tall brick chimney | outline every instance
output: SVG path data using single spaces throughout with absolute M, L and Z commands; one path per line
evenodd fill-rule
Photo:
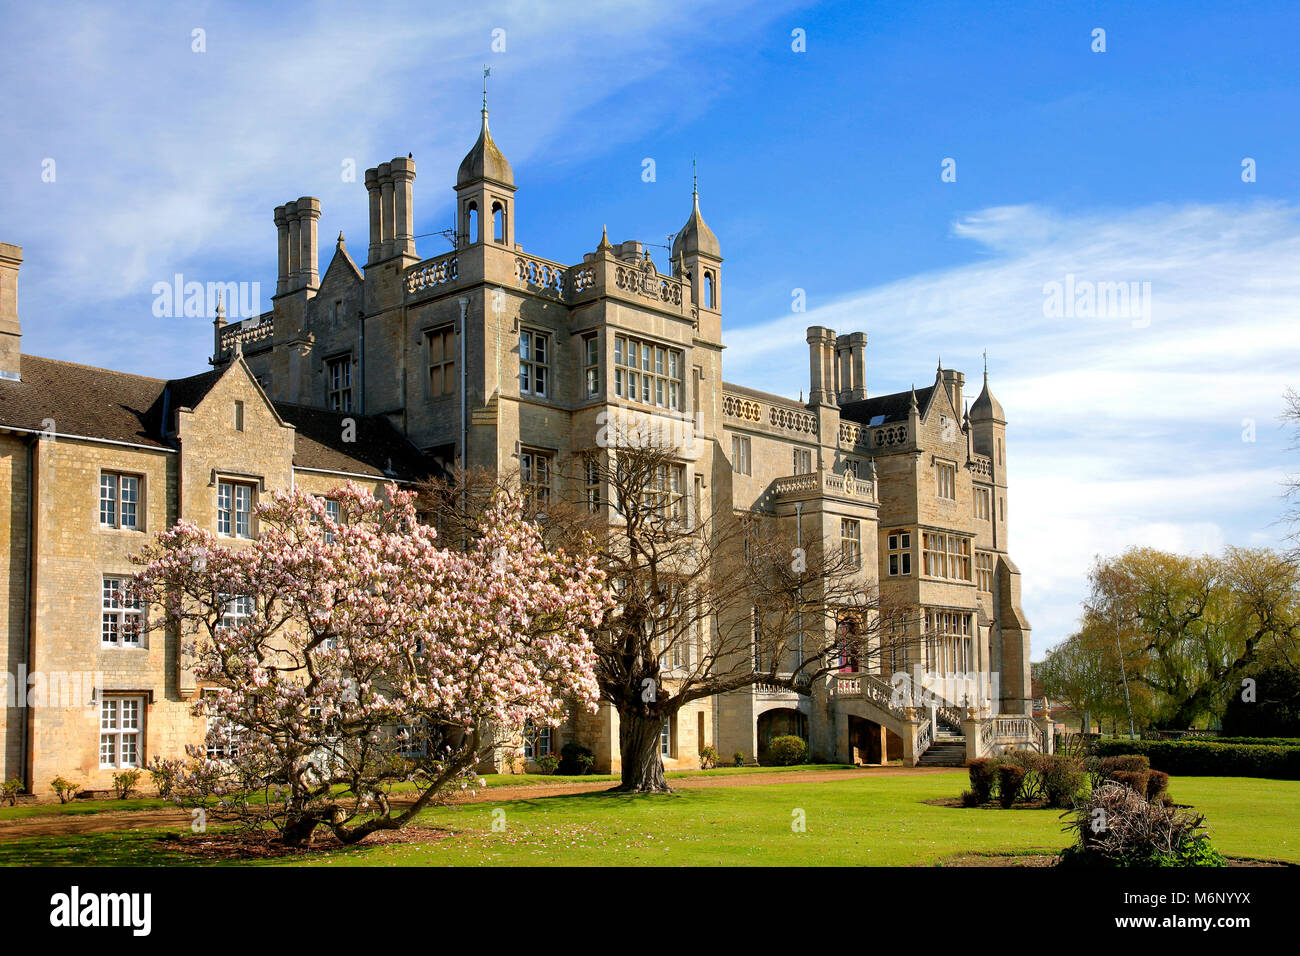
M 22 259 L 22 250 L 20 246 L 0 242 L 0 379 L 20 380 L 21 334 L 17 305 L 17 285 L 19 269 Z

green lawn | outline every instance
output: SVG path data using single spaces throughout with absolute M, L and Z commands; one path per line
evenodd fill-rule
M 437 808 L 424 812 L 419 822 L 447 829 L 447 838 L 427 843 L 363 847 L 311 857 L 309 865 L 580 865 L 626 866 L 737 865 L 926 865 L 952 853 L 1056 851 L 1066 843 L 1056 810 L 971 810 L 928 806 L 921 800 L 957 795 L 966 784 L 963 771 L 946 774 L 857 778 L 817 784 L 789 784 L 684 790 L 670 796 L 570 795 Z M 1180 803 L 1191 803 L 1208 816 L 1217 848 L 1230 855 L 1300 860 L 1300 782 L 1216 777 L 1173 779 L 1170 790 Z M 0 842 L 0 865 L 96 864 L 185 865 L 195 861 L 160 844 L 150 834 L 120 833 Z M 493 831 L 494 810 L 504 810 L 505 830 Z M 792 830 L 797 811 L 803 811 L 806 833 Z

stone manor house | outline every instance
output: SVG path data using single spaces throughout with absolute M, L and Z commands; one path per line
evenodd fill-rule
M 868 394 L 865 333 L 808 328 L 810 379 L 806 403 L 723 381 L 723 259 L 719 241 L 703 220 L 697 195 L 663 272 L 641 241 L 601 242 L 570 265 L 532 254 L 516 242 L 516 186 L 511 166 L 493 140 L 484 108 L 480 135 L 456 171 L 454 247 L 427 259 L 416 252 L 412 196 L 415 162 L 401 156 L 366 172 L 370 242 L 360 265 L 339 239 L 323 275 L 318 270 L 319 200 L 307 196 L 275 207 L 279 275 L 271 312 L 230 324 L 218 310 L 209 370 L 179 380 L 163 380 L 22 354 L 17 295 L 21 248 L 0 243 L 0 583 L 0 671 L 8 675 L 0 728 L 0 774 L 44 795 L 56 774 L 92 789 L 106 789 L 114 773 L 201 741 L 205 728 L 190 712 L 199 688 L 172 636 L 131 634 L 131 614 L 116 598 L 146 537 L 185 517 L 235 541 L 258 533 L 253 509 L 260 496 L 296 485 L 323 494 L 350 479 L 376 489 L 458 463 L 521 476 L 538 495 L 562 492 L 559 460 L 593 446 L 601 414 L 624 410 L 693 421 L 696 438 L 670 475 L 669 487 L 701 509 L 755 510 L 801 524 L 802 534 L 858 551 L 865 581 L 921 610 L 915 651 L 860 673 L 851 663 L 807 696 L 762 685 L 688 705 L 662 730 L 662 752 L 667 768 L 695 768 L 703 745 L 761 760 L 773 734 L 800 733 L 818 759 L 958 763 L 1001 746 L 1050 746 L 1029 705 L 1029 626 L 1020 607 L 1019 571 L 1009 557 L 1006 418 L 987 381 L 967 412 L 964 374 L 940 367 L 926 386 L 888 394 Z M 594 750 L 597 770 L 618 769 L 617 716 L 606 706 L 499 752 L 496 765 L 519 767 L 573 739 Z M 967 675 L 963 692 L 899 701 L 897 672 Z M 346 417 L 356 421 L 356 441 L 342 441 Z

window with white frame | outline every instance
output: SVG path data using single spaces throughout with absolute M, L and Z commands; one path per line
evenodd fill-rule
M 991 553 L 985 552 L 976 552 L 976 577 L 978 591 L 992 593 L 993 577 L 993 557 Z
M 102 527 L 138 530 L 139 523 L 140 489 L 140 476 L 105 472 L 100 475 L 100 505 L 99 520 Z
M 860 462 L 856 459 L 845 459 L 845 475 L 851 477 L 855 480 L 860 480 Z
M 583 339 L 585 393 L 588 398 L 600 395 L 600 363 L 599 340 L 597 334 L 590 334 Z
M 553 458 L 552 453 L 526 449 L 520 452 L 521 481 L 525 495 L 537 506 L 544 507 L 550 502 L 553 477 Z
M 336 500 L 327 499 L 325 502 L 325 510 L 327 519 L 337 525 L 341 522 L 341 503 Z M 326 543 L 333 543 L 335 539 L 334 533 L 327 525 L 324 536 Z
M 841 549 L 849 566 L 856 568 L 861 567 L 861 528 L 860 521 L 856 519 L 841 518 Z
M 684 483 L 685 469 L 683 464 L 661 463 L 656 466 L 655 474 L 648 482 L 643 494 L 643 507 L 665 519 L 679 521 L 684 518 Z
M 682 351 L 623 336 L 615 336 L 615 394 L 627 400 L 681 411 L 684 387 L 684 359 Z
M 525 329 L 520 332 L 519 346 L 520 364 L 520 393 L 544 397 L 549 394 L 549 334 Z
M 250 595 L 225 595 L 219 627 L 223 628 L 236 627 L 241 625 L 252 616 L 254 609 L 254 598 Z
M 211 690 L 203 693 L 206 711 L 209 721 L 209 728 L 205 738 L 205 750 L 208 758 L 214 760 L 226 760 L 237 756 L 240 737 L 240 728 L 229 722 L 223 724 L 219 730 L 211 726 L 212 719 L 215 715 L 216 695 Z
M 928 532 L 923 534 L 924 564 L 924 572 L 927 576 L 969 581 L 971 577 L 971 539 L 956 535 Z
M 671 757 L 673 748 L 672 722 L 672 718 L 670 717 L 665 719 L 661 729 L 660 742 L 660 752 L 662 757 Z
M 889 576 L 903 576 L 911 574 L 911 561 L 912 555 L 910 531 L 891 531 L 887 536 L 887 570 Z
M 989 520 L 991 517 L 991 496 L 990 489 L 983 487 L 975 487 L 973 497 L 974 517 L 983 520 Z
M 732 447 L 733 455 L 732 460 L 733 470 L 737 473 L 745 475 L 752 475 L 752 467 L 751 440 L 749 436 L 732 435 Z
M 142 610 L 138 597 L 131 595 L 127 589 L 129 578 L 105 575 L 102 580 L 101 644 L 107 647 L 139 647 L 141 643 L 141 626 Z
M 552 728 L 545 724 L 536 724 L 531 721 L 526 721 L 524 731 L 524 754 L 526 758 L 532 759 L 552 753 Z
M 585 498 L 589 512 L 594 513 L 599 511 L 601 504 L 602 474 L 600 462 L 594 455 L 587 457 L 584 463 L 584 476 Z
M 936 462 L 936 491 L 937 497 L 951 500 L 955 499 L 956 469 L 955 464 L 948 462 Z
M 973 650 L 971 617 L 970 612 L 926 610 L 925 615 L 925 635 L 926 669 L 940 673 L 967 673 L 973 670 Z
M 222 535 L 245 538 L 251 537 L 252 520 L 253 485 L 245 483 L 222 481 L 218 483 L 218 533 Z
M 799 448 L 797 447 L 792 450 L 793 464 L 793 474 L 798 475 L 812 473 L 812 450 L 805 448 Z
M 352 363 L 351 354 L 329 360 L 326 367 L 328 409 L 342 411 L 351 411 L 353 407 L 352 378 Z
M 100 701 L 100 769 L 136 768 L 142 765 L 142 734 L 143 696 L 105 696 Z

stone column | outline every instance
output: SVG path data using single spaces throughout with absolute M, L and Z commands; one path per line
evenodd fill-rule
M 865 350 L 867 343 L 867 334 L 862 332 L 855 332 L 847 336 L 850 354 L 849 359 L 851 371 L 849 388 L 851 401 L 860 401 L 867 399 L 867 392 L 865 380 Z

